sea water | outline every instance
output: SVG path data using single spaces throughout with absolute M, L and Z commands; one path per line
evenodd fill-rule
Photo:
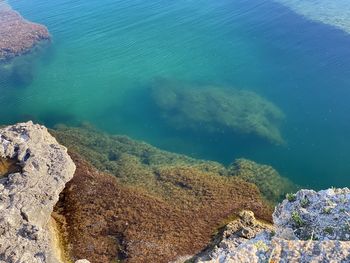
M 127 1 L 113 0 L 89 1 L 73 0 L 9 0 L 10 5 L 28 19 L 46 25 L 53 37 L 50 47 L 37 56 L 17 58 L 18 76 L 11 79 L 0 77 L 0 118 L 2 123 L 10 123 L 32 119 L 52 127 L 59 122 L 74 126 L 85 121 L 111 134 L 124 134 L 147 142 L 164 149 L 186 154 L 199 158 L 215 160 L 227 164 L 236 158 L 243 157 L 271 165 L 283 175 L 304 186 L 316 188 L 335 186 L 349 186 L 350 179 L 350 35 L 337 27 L 307 17 L 293 9 L 272 0 L 179 0 L 175 1 L 159 0 L 131 0 Z M 149 86 L 155 78 L 177 79 L 181 81 L 251 90 L 272 102 L 282 110 L 286 117 L 280 129 L 287 143 L 281 147 L 257 138 L 242 139 L 239 134 L 226 133 L 213 135 L 206 133 L 174 129 L 166 125 L 149 99 Z

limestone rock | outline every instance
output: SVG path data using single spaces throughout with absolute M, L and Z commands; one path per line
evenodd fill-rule
M 65 185 L 73 176 L 75 169 L 75 165 L 67 153 L 66 148 L 58 144 L 55 138 L 50 135 L 45 127 L 28 122 L 0 129 L 0 157 L 8 159 L 16 160 L 21 169 L 0 179 L 0 262 L 13 263 L 50 263 L 61 262 L 53 244 L 53 238 L 51 237 L 49 224 L 53 208 L 58 200 L 59 196 Z
M 227 225 L 224 230 L 220 235 L 219 240 L 217 240 L 215 246 L 211 246 L 206 250 L 201 253 L 195 257 L 195 262 L 218 262 L 217 259 L 225 258 L 229 255 L 230 251 L 237 249 L 238 247 L 262 232 L 266 235 L 270 235 L 272 233 L 273 227 L 272 225 L 255 219 L 253 212 L 244 210 L 240 212 L 239 217 Z M 222 262 L 227 262 L 225 261 L 219 261 Z
M 286 232 L 292 232 L 294 235 L 289 235 L 289 239 L 298 239 L 307 240 L 311 238 L 315 240 L 337 240 L 350 241 L 350 191 L 347 187 L 343 189 L 329 189 L 316 192 L 312 190 L 301 190 L 296 195 L 292 196 L 285 200 L 276 208 L 273 216 L 276 227 L 276 233 L 287 238 Z
M 221 242 L 208 252 L 206 258 L 202 257 L 194 262 L 255 262 L 259 263 L 264 262 L 299 262 L 303 263 L 312 262 L 350 262 L 350 242 L 349 213 L 350 191 L 347 187 L 343 189 L 330 189 L 317 192 L 309 190 L 301 190 L 295 195 L 291 195 L 276 208 L 273 216 L 275 231 L 267 230 L 262 230 L 252 238 L 248 236 L 244 239 L 237 238 L 237 232 L 228 235 L 224 232 Z

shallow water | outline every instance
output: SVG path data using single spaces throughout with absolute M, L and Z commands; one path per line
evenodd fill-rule
M 72 125 L 82 122 L 89 122 L 110 133 L 126 134 L 134 138 L 144 140 L 164 149 L 228 163 L 239 156 L 270 164 L 297 183 L 312 187 L 347 186 L 350 182 L 350 124 L 349 120 L 350 108 L 348 101 L 350 93 L 350 35 L 332 26 L 310 20 L 271 0 L 173 1 L 149 0 L 116 1 L 108 0 L 98 1 L 66 0 L 48 1 L 40 0 L 24 1 L 15 0 L 8 2 L 26 18 L 47 25 L 53 37 L 52 46 L 40 55 L 20 58 L 16 61 L 19 73 L 8 77 L 0 76 L 0 119 L 5 123 L 32 119 L 50 126 L 63 122 Z M 228 133 L 212 135 L 190 131 L 178 131 L 166 125 L 149 98 L 149 88 L 153 80 L 158 77 L 196 83 L 221 85 L 254 91 L 274 103 L 285 113 L 286 117 L 282 125 L 282 133 L 287 142 L 286 146 L 277 146 L 257 138 Z

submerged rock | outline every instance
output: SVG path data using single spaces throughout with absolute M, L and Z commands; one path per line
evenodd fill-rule
M 236 213 L 243 207 L 254 210 L 260 217 L 268 219 L 271 211 L 261 198 L 257 189 L 252 185 L 238 179 L 230 181 L 215 175 L 187 167 L 169 167 L 152 174 L 156 179 L 149 177 L 150 183 L 143 178 L 138 178 L 139 182 L 143 182 L 144 186 L 137 182 L 127 185 L 114 176 L 100 172 L 76 155 L 71 153 L 77 166 L 75 176 L 67 185 L 55 210 L 56 214 L 62 216 L 67 237 L 67 246 L 72 259 L 85 258 L 94 263 L 113 262 L 114 259 L 130 262 L 152 262 L 157 263 L 168 262 L 180 256 L 194 254 L 204 248 L 208 243 L 212 235 L 224 220 Z M 147 169 L 135 168 L 129 172 L 124 168 L 121 172 L 127 176 L 134 171 L 149 173 Z M 127 169 L 132 169 L 133 164 L 129 163 Z M 150 191 L 150 187 L 154 187 L 158 191 Z
M 198 160 L 181 155 L 162 151 L 145 143 L 137 142 L 123 136 L 110 136 L 88 129 L 60 127 L 57 131 L 52 131 L 59 140 L 69 146 L 74 162 L 70 159 L 64 147 L 59 145 L 44 127 L 28 122 L 0 129 L 0 155 L 1 159 L 0 197 L 2 201 L 0 205 L 0 262 L 12 263 L 39 262 L 53 263 L 58 262 L 114 262 L 118 260 L 129 262 L 180 262 L 204 249 L 210 241 L 213 234 L 239 213 L 240 209 L 248 209 L 254 212 L 259 218 L 271 221 L 272 210 L 270 205 L 263 199 L 257 187 L 237 176 L 231 176 L 233 171 L 217 163 Z M 248 238 L 256 234 L 244 228 L 240 233 Z M 246 212 L 244 221 L 252 223 L 250 214 Z
M 30 22 L 24 19 L 19 13 L 15 11 L 8 5 L 0 1 L 0 61 L 8 60 L 14 57 L 27 53 L 33 49 L 37 45 L 43 41 L 50 39 L 50 35 L 46 27 L 42 25 Z
M 60 142 L 68 146 L 77 168 L 75 175 L 62 194 L 61 201 L 56 208 L 56 213 L 63 216 L 65 222 L 69 245 L 73 259 L 86 258 L 93 263 L 111 262 L 117 254 L 117 259 L 129 262 L 167 262 L 196 253 L 206 247 L 213 233 L 243 208 L 253 210 L 260 217 L 270 221 L 271 207 L 263 200 L 257 187 L 235 176 L 227 176 L 227 168 L 217 163 L 197 160 L 181 155 L 162 151 L 145 143 L 134 141 L 124 136 L 111 136 L 87 129 L 61 127 L 53 132 Z
M 228 167 L 216 162 L 196 159 L 184 155 L 163 151 L 146 143 L 133 140 L 125 136 L 111 135 L 105 134 L 95 130 L 90 127 L 74 128 L 60 125 L 57 129 L 52 131 L 55 137 L 72 151 L 77 153 L 99 170 L 103 172 L 107 172 L 118 177 L 124 183 L 134 186 L 147 187 L 150 192 L 167 196 L 166 190 L 160 193 L 161 189 L 157 186 L 154 174 L 161 168 L 175 166 L 188 167 L 195 168 L 200 171 L 227 177 L 231 176 L 240 178 L 250 183 L 257 185 L 260 191 L 268 201 L 275 204 L 281 200 L 285 194 L 296 190 L 298 187 L 287 179 L 282 177 L 271 166 L 263 165 L 244 159 L 238 159 L 233 164 Z
M 12 263 L 45 262 L 50 263 L 61 262 L 58 249 L 54 244 L 50 229 L 51 213 L 56 202 L 67 181 L 71 179 L 74 173 L 75 166 L 64 147 L 59 145 L 55 139 L 50 135 L 45 127 L 28 122 L 0 129 L 0 152 L 2 167 L 8 160 L 12 160 L 3 175 L 8 175 L 0 179 L 0 262 Z M 18 164 L 13 170 L 14 161 Z M 16 169 L 19 165 L 21 169 Z
M 318 192 L 310 190 L 301 190 L 295 195 L 291 195 L 278 206 L 277 206 L 273 215 L 274 226 L 274 230 L 264 229 L 254 233 L 255 236 L 245 237 L 244 239 L 237 237 L 237 233 L 222 235 L 222 240 L 209 251 L 206 252 L 205 257 L 196 258 L 194 262 L 260 262 L 299 262 L 303 263 L 314 262 L 350 262 L 350 237 L 349 218 L 350 208 L 349 204 L 350 200 L 350 191 L 347 187 L 343 189 L 330 189 Z
M 266 199 L 275 203 L 281 201 L 287 193 L 293 192 L 297 191 L 299 187 L 292 182 L 288 179 L 282 176 L 272 167 L 268 165 L 259 164 L 247 159 L 237 159 L 228 167 L 229 175 L 237 176 L 248 182 L 252 183 L 258 186 L 258 187 Z
M 339 0 L 335 1 L 331 0 L 320 0 L 316 1 L 308 0 L 303 1 L 297 0 L 273 0 L 291 9 L 296 13 L 301 15 L 308 19 L 318 22 L 333 26 L 342 30 L 350 34 L 350 16 L 349 12 L 350 8 L 350 2 L 347 0 Z
M 284 140 L 279 129 L 279 126 L 284 118 L 284 114 L 276 105 L 255 93 L 251 91 L 234 89 L 234 88 L 211 86 L 199 86 L 178 82 L 173 82 L 165 80 L 159 80 L 154 83 L 151 91 L 151 95 L 164 121 L 176 129 L 185 130 L 192 130 L 196 132 L 222 133 L 248 135 L 256 136 L 278 145 L 285 144 Z

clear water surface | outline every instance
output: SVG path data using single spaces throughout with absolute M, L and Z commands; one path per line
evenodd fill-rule
M 0 79 L 0 118 L 4 124 L 33 119 L 50 126 L 63 122 L 72 125 L 85 121 L 111 133 L 126 134 L 134 138 L 144 140 L 164 149 L 227 163 L 238 157 L 244 157 L 272 165 L 295 182 L 310 187 L 349 186 L 350 179 L 350 35 L 332 26 L 312 21 L 271 0 L 176 0 L 123 1 L 117 0 L 87 1 L 78 0 L 9 0 L 10 5 L 28 19 L 47 25 L 53 37 L 51 47 L 42 55 L 35 59 L 22 58 L 18 61 L 23 79 Z M 275 146 L 257 139 L 243 140 L 231 134 L 213 136 L 175 131 L 164 125 L 147 98 L 149 82 L 158 77 L 173 78 L 185 81 L 223 85 L 252 90 L 271 100 L 285 112 L 286 116 L 282 131 L 288 142 L 287 146 Z

